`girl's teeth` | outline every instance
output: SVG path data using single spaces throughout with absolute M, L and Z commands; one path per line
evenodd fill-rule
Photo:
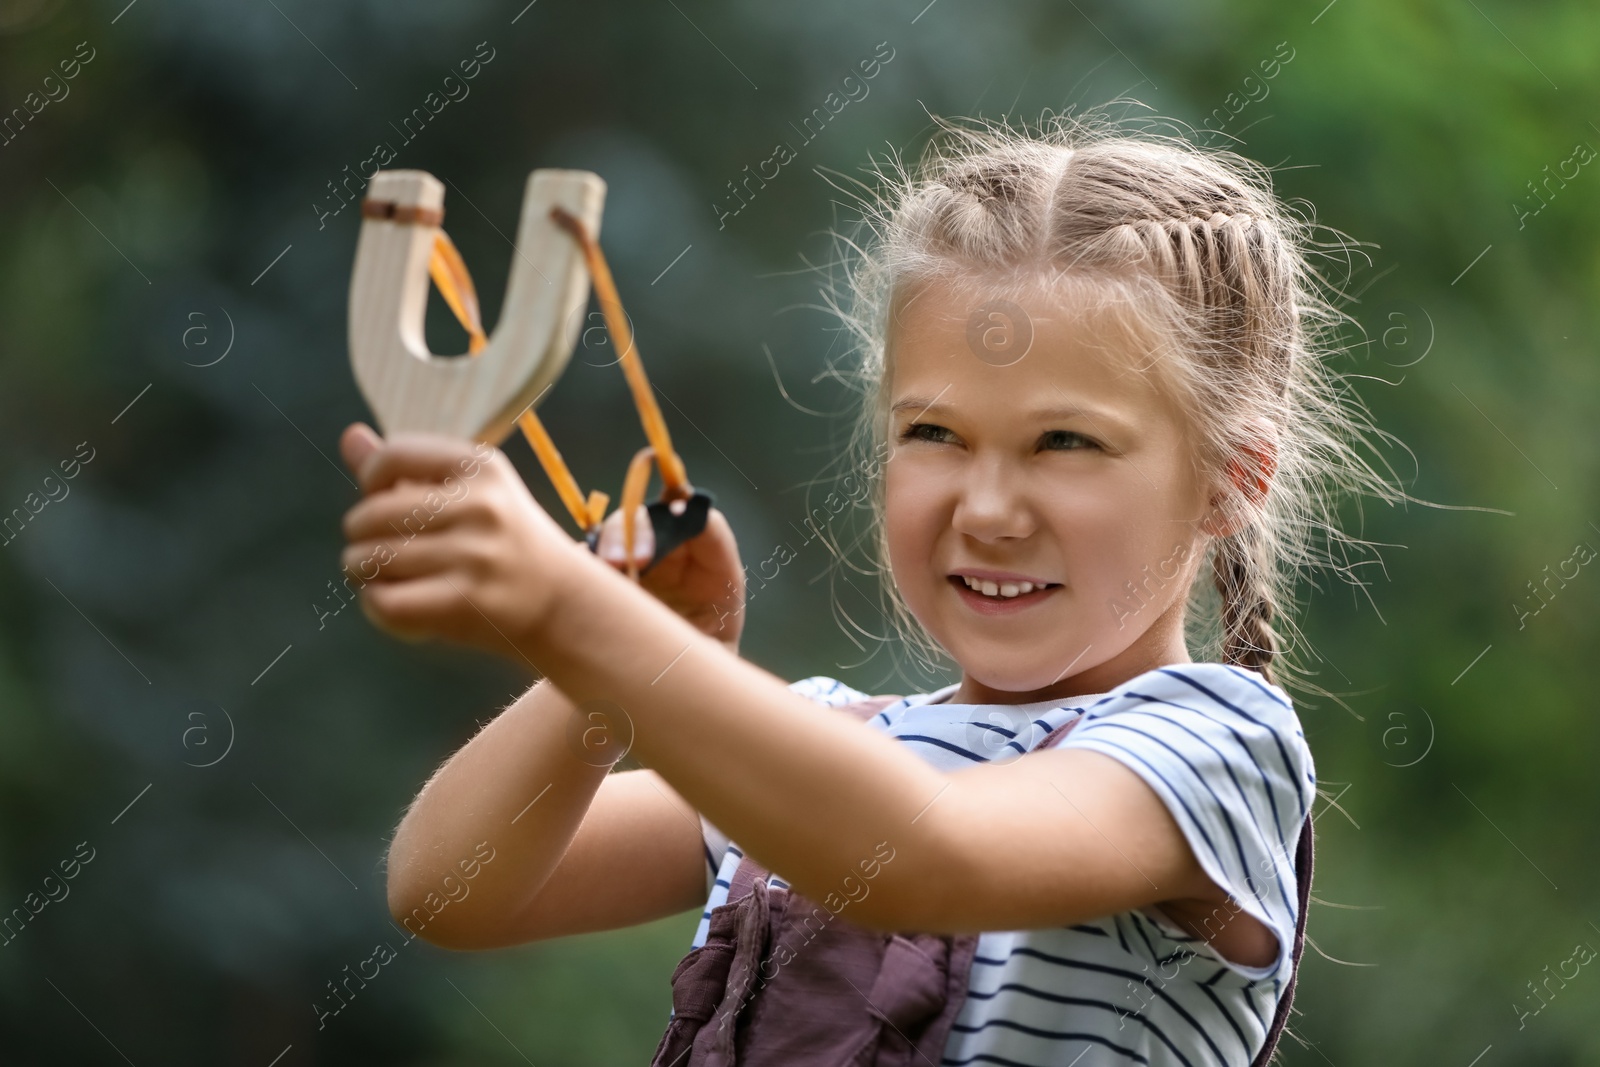
M 987 580 L 981 580 L 969 577 L 964 579 L 965 583 L 971 588 L 987 596 L 997 596 L 1005 598 L 1010 598 L 1026 594 L 1043 587 L 1027 581 L 999 583 Z

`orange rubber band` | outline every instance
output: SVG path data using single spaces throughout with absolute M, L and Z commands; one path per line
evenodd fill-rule
M 624 557 L 629 577 L 638 579 L 634 550 L 636 532 L 634 528 L 635 517 L 643 502 L 649 480 L 651 461 L 654 457 L 653 446 L 646 446 L 637 451 L 630 463 L 624 482 L 619 506 L 623 516 Z
M 683 463 L 672 448 L 670 436 L 637 353 L 632 335 L 611 274 L 597 243 L 578 219 L 557 206 L 551 209 L 550 217 L 574 237 L 585 255 L 595 293 L 627 379 L 647 437 L 653 448 L 662 479 L 664 499 L 685 499 L 693 494 Z
M 586 535 L 600 521 L 607 498 L 604 493 L 592 492 L 587 502 L 544 426 L 530 407 L 518 416 L 517 422 L 540 463 L 550 477 L 563 503 Z M 598 496 L 599 507 L 593 506 Z
M 445 232 L 441 229 L 437 232 L 430 259 L 430 273 L 442 296 L 469 336 L 469 354 L 475 355 L 488 345 L 482 325 L 480 307 L 472 280 L 459 251 Z
M 622 490 L 624 557 L 628 576 L 638 581 L 639 572 L 634 555 L 636 513 L 643 505 L 653 459 L 663 481 L 662 500 L 686 499 L 694 494 L 681 459 L 672 447 L 670 436 L 640 360 L 611 273 L 597 242 L 578 219 L 558 207 L 551 209 L 550 217 L 576 240 L 584 254 L 594 289 L 636 406 L 649 444 L 631 459 Z M 610 496 L 595 489 L 586 500 L 549 434 L 530 406 L 518 416 L 517 423 L 568 511 L 585 535 L 599 528 Z M 440 228 L 431 251 L 429 267 L 432 280 L 469 337 L 469 355 L 480 354 L 489 342 L 482 327 L 480 304 L 469 272 L 453 241 Z
M 482 327 L 480 306 L 471 277 L 459 252 L 442 228 L 437 234 L 430 256 L 430 274 L 441 295 L 469 336 L 469 355 L 478 355 L 487 345 L 487 338 Z M 540 463 L 555 487 L 562 501 L 585 535 L 600 523 L 607 498 L 604 494 L 592 493 L 586 501 L 575 479 L 533 409 L 529 407 L 520 414 L 517 421 Z

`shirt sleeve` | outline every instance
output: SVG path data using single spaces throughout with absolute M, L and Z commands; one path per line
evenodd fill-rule
M 707 864 L 707 891 L 708 897 L 714 887 L 715 881 L 730 844 L 729 839 L 716 827 L 707 820 L 704 815 L 700 815 L 704 853 Z
M 823 705 L 834 707 L 868 699 L 868 694 L 859 691 L 833 678 L 822 676 L 813 676 L 791 683 L 788 689 Z
M 1216 914 L 1219 926 L 1235 908 L 1263 922 L 1278 938 L 1278 953 L 1274 963 L 1258 968 L 1216 958 L 1249 980 L 1288 980 L 1298 909 L 1298 889 L 1293 859 L 1300 834 L 1315 795 L 1314 764 L 1288 695 L 1253 671 L 1216 663 L 1188 663 L 1152 670 L 1095 705 L 1059 743 L 1059 747 L 1089 749 L 1112 757 L 1139 775 L 1165 803 L 1205 872 L 1233 899 Z
M 787 687 L 792 691 L 825 706 L 837 707 L 867 698 L 867 694 L 858 691 L 833 678 L 822 676 L 812 676 L 792 683 Z M 701 814 L 700 818 L 704 853 L 707 864 L 707 892 L 709 897 L 715 887 L 716 879 L 727 853 L 730 843 L 728 837 Z

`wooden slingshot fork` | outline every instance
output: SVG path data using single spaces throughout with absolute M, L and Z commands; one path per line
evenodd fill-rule
M 627 573 L 636 580 L 641 572 L 634 561 L 635 517 L 646 493 L 652 459 L 664 483 L 661 498 L 646 509 L 655 539 L 654 554 L 643 570 L 704 529 L 713 498 L 689 484 L 643 368 L 608 267 L 596 239 L 605 192 L 604 182 L 590 171 L 536 170 L 529 176 L 502 314 L 492 336 L 484 333 L 475 287 L 460 254 L 442 229 L 444 185 L 421 170 L 379 171 L 370 179 L 350 289 L 349 341 L 353 371 L 383 433 L 421 430 L 498 444 L 519 426 L 592 551 L 596 547 L 609 496 L 596 490 L 584 496 L 534 410 L 569 362 L 592 283 L 649 443 L 634 455 L 624 479 L 620 506 Z M 428 350 L 423 325 L 430 277 L 470 338 L 466 357 L 437 357 Z

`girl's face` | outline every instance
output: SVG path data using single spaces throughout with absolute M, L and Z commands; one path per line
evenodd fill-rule
M 896 315 L 889 341 L 889 458 L 885 466 L 886 530 L 892 573 L 911 612 L 964 669 L 955 703 L 1017 703 L 1104 692 L 1148 669 L 1189 659 L 1183 636 L 1184 607 L 1207 541 L 1216 529 L 1211 496 L 1197 485 L 1179 413 L 1134 364 L 1149 361 L 1116 331 L 1097 330 L 1116 310 L 1086 313 L 1043 297 L 971 296 L 972 290 L 937 282 L 921 288 Z

